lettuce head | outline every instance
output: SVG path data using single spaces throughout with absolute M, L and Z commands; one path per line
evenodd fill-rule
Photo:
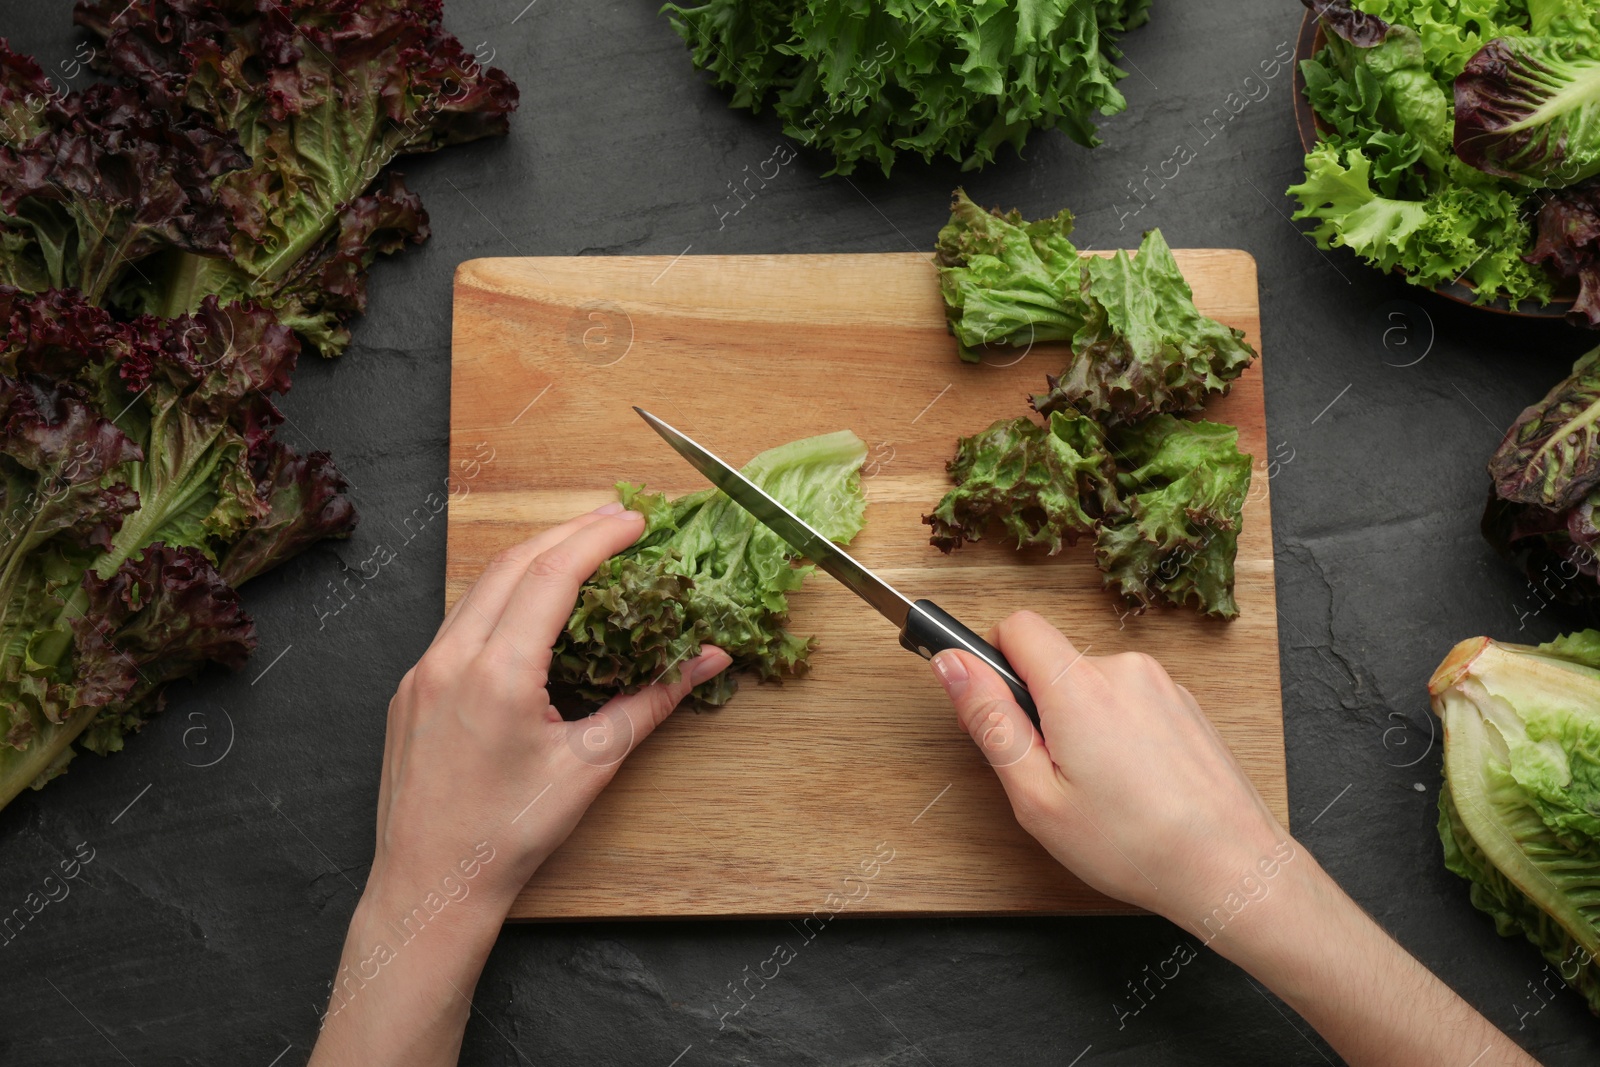
M 1524 935 L 1600 1015 L 1600 790 L 1600 631 L 1588 630 L 1535 647 L 1500 643 L 1483 636 L 1458 643 L 1437 669 L 1428 685 L 1433 708 L 1444 724 L 1444 782 L 1439 801 L 1439 828 L 1447 867 L 1472 883 L 1471 903 L 1491 916 L 1502 936 Z

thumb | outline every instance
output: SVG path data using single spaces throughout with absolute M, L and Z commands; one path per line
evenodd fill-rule
M 694 687 L 712 678 L 730 665 L 732 659 L 724 650 L 706 644 L 696 657 L 682 664 L 675 681 L 648 685 L 633 693 L 612 698 L 589 716 L 566 724 L 568 747 L 580 761 L 591 766 L 606 768 L 617 765 L 669 716 Z
M 959 721 L 996 772 L 1007 792 L 1015 802 L 1019 790 L 1031 790 L 1043 775 L 1052 774 L 1053 766 L 1042 738 L 1000 677 L 979 658 L 961 650 L 950 649 L 941 652 L 931 660 L 935 673 L 955 707 Z

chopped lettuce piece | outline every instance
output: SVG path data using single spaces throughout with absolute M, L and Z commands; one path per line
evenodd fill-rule
M 1069 239 L 1074 218 L 1067 208 L 1050 218 L 1027 223 L 1018 212 L 985 211 L 958 188 L 954 195 L 951 218 L 938 234 L 935 256 L 948 322 L 962 360 L 978 362 L 982 345 L 1003 344 L 1026 348 L 1036 342 L 1070 340 L 1083 323 L 1083 305 L 1077 294 L 1082 278 L 1081 259 Z
M 1094 416 L 1107 428 L 1134 423 L 1154 413 L 1185 413 L 1198 410 L 1210 396 L 1223 395 L 1257 356 L 1240 331 L 1201 314 L 1194 305 L 1192 292 L 1159 230 L 1147 231 L 1136 256 L 1120 250 L 1109 257 L 1084 257 L 1081 290 L 1085 324 L 1073 335 L 1071 361 L 1059 376 L 1047 377 L 1048 393 L 1032 398 L 1034 407 L 1042 413 L 1073 408 Z
M 933 528 L 931 543 L 947 553 L 965 541 L 979 541 L 990 524 L 997 524 L 1020 546 L 1043 546 L 1052 554 L 1094 532 L 1097 522 L 1125 511 L 1117 495 L 1115 468 L 1100 426 L 1083 414 L 1054 412 L 1044 427 L 1026 417 L 998 421 L 977 435 L 960 439 L 948 469 L 956 485 L 922 521 Z
M 1237 541 L 1251 477 L 1251 457 L 1238 451 L 1236 428 L 1218 423 L 1185 421 L 1159 414 L 1138 425 L 1114 431 L 1110 438 L 1118 462 L 1129 468 L 1117 478 L 1128 514 L 1101 524 L 1096 538 L 1096 558 L 1105 575 L 1105 583 L 1141 611 L 1155 603 L 1191 604 L 1205 614 L 1230 620 L 1239 614 L 1233 591 Z

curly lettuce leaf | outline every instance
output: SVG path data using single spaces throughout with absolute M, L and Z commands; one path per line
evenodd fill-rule
M 421 203 L 392 176 L 385 190 L 369 193 L 382 168 L 398 155 L 423 152 L 506 131 L 508 114 L 518 105 L 517 89 L 500 70 L 482 67 L 440 24 L 440 5 L 397 0 L 331 6 L 321 0 L 157 0 L 130 7 L 116 0 L 78 0 L 77 20 L 106 38 L 105 55 L 111 69 L 178 113 L 198 112 L 236 136 L 250 163 L 218 184 L 218 198 L 229 209 L 232 232 L 227 258 L 171 255 L 158 276 L 124 291 L 121 298 L 138 309 L 168 316 L 197 311 L 206 296 L 254 300 L 273 308 L 319 352 L 337 355 L 350 341 L 345 321 L 364 307 L 365 274 L 375 256 L 428 236 Z
M 1469 59 L 1491 39 L 1510 33 L 1526 33 L 1530 8 L 1568 4 L 1583 5 L 1587 0 L 1480 0 L 1353 0 L 1353 8 L 1416 31 L 1422 45 L 1424 62 L 1429 72 L 1448 91 L 1450 82 L 1459 75 Z
M 1054 0 L 1040 2 L 903 0 L 864 5 L 842 0 L 812 0 L 804 5 L 773 0 L 710 0 L 694 7 L 667 3 L 662 9 L 690 49 L 693 63 L 732 92 L 732 107 L 776 110 L 788 137 L 833 155 L 833 173 L 850 174 L 859 163 L 878 164 L 887 175 L 900 152 L 960 160 L 968 170 L 992 161 L 998 148 L 1008 143 L 1020 152 L 1030 131 L 1059 127 L 1085 147 L 1098 144 L 1093 116 L 1119 113 L 1127 104 L 1115 83 L 1127 75 L 1116 67 L 1115 35 L 1146 21 L 1149 0 L 1100 0 L 1091 4 Z
M 1600 43 L 1600 12 L 1590 0 L 1526 0 L 1529 16 L 1529 34 L 1534 37 L 1557 37 L 1573 40 L 1582 38 L 1593 43 Z
M 326 452 L 316 451 L 304 456 L 277 441 L 266 441 L 250 451 L 249 462 L 256 498 L 264 503 L 264 514 L 220 555 L 218 569 L 229 585 L 236 587 L 294 556 L 320 539 L 348 537 L 358 521 L 354 506 L 345 492 L 349 485 Z
M 1042 545 L 1051 555 L 1095 530 L 1098 521 L 1124 513 L 1116 489 L 1116 470 L 1100 427 L 1091 418 L 1075 412 L 1053 412 L 1044 427 L 1026 417 L 997 421 L 984 432 L 958 440 L 956 453 L 947 468 L 956 485 L 922 521 L 932 528 L 931 544 L 948 553 L 965 541 L 978 542 L 990 525 L 997 525 L 1021 547 Z
M 1128 468 L 1118 476 L 1119 489 L 1127 508 L 1127 516 L 1102 522 L 1096 536 L 1096 559 L 1105 576 L 1104 583 L 1141 611 L 1156 603 L 1191 604 L 1204 614 L 1229 620 L 1239 615 L 1233 592 L 1237 541 L 1251 476 L 1251 457 L 1238 451 L 1236 428 L 1222 424 L 1183 421 L 1169 415 L 1157 415 L 1137 425 L 1116 430 L 1111 435 L 1112 448 L 1120 464 Z
M 243 610 L 237 593 L 198 549 L 167 546 L 158 541 L 125 562 L 105 580 L 90 572 L 84 579 L 85 600 L 82 611 L 70 618 L 76 647 L 77 683 L 96 704 L 122 703 L 138 709 L 165 683 L 193 673 L 212 661 L 239 670 L 255 646 L 254 625 Z
M 1136 422 L 1154 413 L 1184 413 L 1198 410 L 1210 396 L 1223 395 L 1257 355 L 1238 331 L 1202 314 L 1194 306 L 1192 292 L 1159 230 L 1147 231 L 1136 256 L 1120 250 L 1110 257 L 1085 257 L 1080 293 L 1084 306 L 1084 323 L 1072 337 L 1073 358 L 1060 375 L 1047 377 L 1048 392 L 1031 400 L 1040 413 L 1076 408 L 1099 419 L 1107 428 Z
M 263 308 L 242 303 L 219 307 L 216 297 L 208 297 L 196 314 L 168 321 L 144 318 L 131 325 L 137 340 L 113 376 L 100 379 L 107 409 L 121 412 L 116 421 L 143 450 L 144 461 L 128 465 L 128 483 L 139 495 L 140 509 L 124 521 L 109 550 L 94 566 L 104 579 L 145 546 L 155 542 L 200 549 L 214 563 L 217 544 L 230 542 L 269 516 L 269 504 L 258 497 L 248 462 L 252 443 L 262 441 L 282 418 L 267 396 L 285 391 L 300 348 L 292 332 Z
M 1319 117 L 1331 130 L 1332 138 L 1341 144 L 1359 146 L 1371 161 L 1371 183 L 1384 197 L 1425 196 L 1427 184 L 1415 166 L 1422 157 L 1425 145 L 1409 133 L 1391 129 L 1379 114 L 1384 98 L 1377 79 L 1366 66 L 1357 66 L 1346 76 L 1331 63 L 1324 64 L 1321 56 L 1302 61 L 1301 68 L 1307 97 Z
M 786 630 L 788 596 L 814 568 L 797 565 L 789 545 L 718 490 L 706 490 L 671 500 L 624 482 L 618 486 L 622 502 L 646 516 L 646 530 L 634 545 L 606 562 L 581 589 L 576 606 L 554 648 L 550 679 L 593 701 L 677 675 L 678 665 L 697 654 L 702 644 L 715 644 L 732 656 L 732 668 L 693 690 L 695 699 L 709 706 L 725 703 L 737 689 L 736 672 L 753 670 L 763 681 L 803 671 L 814 640 Z M 745 475 L 831 540 L 847 543 L 864 525 L 865 503 L 859 471 L 867 453 L 864 443 L 848 430 L 792 442 L 761 453 L 744 468 Z
M 47 365 L 71 365 L 104 355 L 85 346 L 76 352 L 53 350 L 64 337 L 44 338 L 33 352 L 6 351 L 0 362 L 0 706 L 7 710 L 0 722 L 1 749 L 26 747 L 43 726 L 63 722 L 73 707 L 93 698 L 74 686 L 70 670 L 60 669 L 72 636 L 60 608 L 91 560 L 106 550 L 127 515 L 137 508 L 138 496 L 114 474 L 124 465 L 144 458 L 141 450 L 74 385 L 40 373 Z M 36 319 L 50 321 L 52 308 L 36 308 Z M 0 314 L 16 329 L 27 317 Z M 0 313 L 15 295 L 0 290 Z M 89 334 L 97 343 L 106 339 L 105 330 Z
M 978 362 L 985 344 L 1007 344 L 1026 348 L 1037 341 L 1068 341 L 1083 324 L 1082 304 L 1077 295 L 1083 270 L 1078 251 L 1069 240 L 1074 216 L 1065 208 L 1052 218 L 1028 222 L 1016 211 L 983 210 L 961 189 L 955 190 L 951 218 L 938 234 L 935 256 L 948 324 L 963 361 Z
M 279 417 L 268 396 L 285 389 L 298 346 L 290 332 L 259 307 L 206 302 L 197 314 L 170 321 L 119 322 L 76 292 L 23 293 L 0 286 L 0 718 L 0 804 L 62 772 L 77 746 L 104 753 L 121 747 L 121 735 L 160 707 L 164 684 L 211 661 L 237 667 L 253 641 L 232 587 L 320 536 L 342 536 L 355 521 L 341 481 L 323 455 L 301 459 L 271 437 Z
M 1472 58 L 1454 84 L 1455 116 L 1454 148 L 1459 159 L 1486 173 L 1536 188 L 1554 188 L 1575 184 L 1600 173 L 1600 50 L 1592 41 L 1551 37 L 1504 37 L 1492 41 Z
M 0 141 L 0 224 L 9 236 L 0 246 L 8 265 L 2 272 L 11 283 L 81 290 L 97 304 L 127 272 L 142 273 L 141 263 L 162 250 L 177 249 L 201 255 L 221 255 L 228 250 L 228 217 L 213 187 L 218 176 L 243 166 L 247 160 L 233 141 L 196 116 L 177 116 L 152 107 L 130 88 L 95 85 L 81 93 L 48 97 L 34 119 L 39 129 L 30 136 Z M 28 73 L 0 41 L 0 66 Z M 39 102 L 24 85 L 25 101 Z
M 1524 260 L 1523 253 L 1532 243 L 1531 227 L 1521 208 L 1521 197 L 1494 186 L 1451 182 L 1422 201 L 1382 197 L 1372 188 L 1372 164 L 1359 148 L 1324 140 L 1306 156 L 1306 181 L 1287 190 L 1301 202 L 1293 218 L 1317 220 L 1310 234 L 1321 248 L 1346 247 L 1380 270 L 1402 269 L 1413 283 L 1429 287 L 1470 282 L 1480 303 L 1502 296 L 1515 305 L 1527 300 L 1548 304 L 1553 290 L 1548 276 Z
M 67 669 L 76 700 L 56 719 L 38 711 L 28 689 L 7 708 L 12 725 L 0 752 L 0 806 L 28 787 L 37 789 L 66 770 L 78 747 L 103 755 L 122 749 L 124 734 L 137 728 L 162 705 L 164 685 L 214 662 L 238 669 L 255 646 L 254 625 L 242 609 L 238 597 L 199 551 L 154 545 L 124 564 L 107 580 L 85 575 L 79 599 L 71 602 L 65 621 L 71 632 L 72 666 Z M 0 669 L 9 672 L 14 666 L 10 656 Z

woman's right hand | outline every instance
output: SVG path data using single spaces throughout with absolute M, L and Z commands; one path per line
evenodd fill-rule
M 1021 611 L 1007 618 L 988 635 L 1027 685 L 1038 706 L 1044 736 L 1040 736 L 997 675 L 977 658 L 958 650 L 943 651 L 931 661 L 963 724 L 994 767 L 1020 824 L 1059 861 L 1099 892 L 1164 915 L 1205 937 L 1199 923 L 1234 892 L 1243 898 L 1263 892 L 1282 864 L 1291 860 L 1299 849 L 1267 807 L 1193 697 L 1152 658 L 1139 652 L 1100 657 L 1083 656 L 1066 637 L 1036 614 Z
M 964 726 L 994 766 L 1022 826 L 1090 887 L 1173 920 L 1256 977 L 1316 1028 L 1352 1067 L 1475 1065 L 1479 1067 L 1538 1067 L 1533 1060 L 1400 947 L 1350 899 L 1273 816 L 1193 697 L 1150 657 L 1137 653 L 1088 658 L 1039 616 L 1023 611 L 1004 620 L 989 636 L 1025 682 L 1040 711 L 1041 737 L 994 671 L 960 650 L 941 652 L 932 663 Z

